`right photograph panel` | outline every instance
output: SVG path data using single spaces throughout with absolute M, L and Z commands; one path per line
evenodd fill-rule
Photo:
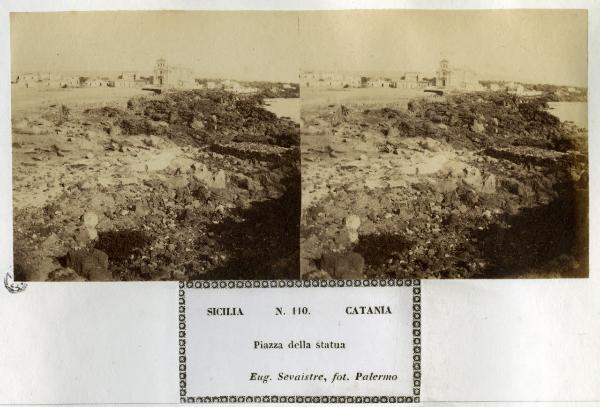
M 553 278 L 588 277 L 587 10 L 371 11 L 308 12 L 300 14 L 301 62 L 301 136 L 302 170 L 301 270 L 302 279 L 475 278 Z

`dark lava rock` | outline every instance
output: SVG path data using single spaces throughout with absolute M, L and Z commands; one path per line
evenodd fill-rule
M 328 253 L 324 253 L 321 258 L 321 269 L 329 273 L 333 278 L 340 279 L 363 279 L 364 259 L 359 253 L 336 253 L 330 252 Z
M 106 253 L 97 249 L 84 249 L 76 250 L 72 249 L 67 253 L 66 262 L 66 266 L 71 268 L 77 272 L 80 275 L 91 281 L 108 281 L 112 280 L 112 275 L 108 270 L 108 257 Z

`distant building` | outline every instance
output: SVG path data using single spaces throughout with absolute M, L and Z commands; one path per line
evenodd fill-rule
M 181 66 L 169 66 L 164 58 L 157 59 L 154 69 L 153 85 L 170 88 L 191 88 L 195 87 L 195 80 L 192 70 Z
M 420 73 L 416 72 L 406 72 L 404 75 L 404 80 L 407 82 L 420 82 L 418 81 L 422 78 L 421 77 Z
M 231 92 L 241 94 L 247 94 L 258 93 L 259 89 L 252 87 L 246 87 L 237 81 L 228 79 L 222 82 L 223 88 Z
M 306 71 L 301 73 L 300 80 L 302 87 L 313 88 L 337 88 L 360 87 L 362 86 L 362 82 L 360 76 L 348 75 L 338 73 L 326 72 L 318 72 Z
M 394 87 L 402 89 L 413 89 L 424 88 L 430 85 L 430 82 L 425 80 L 421 78 L 420 74 L 416 73 L 408 73 L 394 83 Z
M 109 87 L 110 81 L 106 78 L 94 78 L 87 81 L 86 82 L 86 86 L 91 87 Z
M 28 88 L 38 88 L 49 87 L 50 83 L 47 79 L 43 82 L 42 77 L 39 73 L 25 73 L 17 76 L 14 81 L 14 85 L 17 87 Z
M 45 89 L 58 88 L 62 87 L 64 83 L 63 83 L 58 75 L 47 73 L 27 73 L 16 76 L 13 82 L 15 87 L 28 88 Z
M 507 93 L 513 94 L 521 96 L 538 96 L 542 95 L 543 92 L 535 90 L 526 89 L 524 85 L 519 83 L 510 82 L 506 85 L 505 89 Z
M 65 87 L 72 88 L 79 87 L 80 84 L 79 77 L 75 77 L 74 76 L 70 77 L 64 77 L 60 79 L 60 87 Z
M 451 68 L 448 59 L 444 59 L 440 61 L 439 68 L 436 73 L 436 77 L 435 86 L 442 88 L 451 88 L 467 90 L 476 90 L 482 88 L 474 71 L 462 68 Z
M 367 86 L 369 87 L 373 87 L 382 88 L 391 87 L 392 83 L 390 80 L 377 78 L 378 79 L 372 79 L 367 81 Z
M 138 73 L 134 72 L 122 72 L 117 78 L 114 82 L 114 86 L 120 88 L 132 88 L 141 87 L 138 81 L 140 79 Z

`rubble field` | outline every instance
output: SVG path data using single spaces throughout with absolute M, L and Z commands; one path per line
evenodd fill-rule
M 548 113 L 544 97 L 529 98 L 497 92 L 480 92 L 412 99 L 406 109 L 382 107 L 372 108 L 347 107 L 339 104 L 303 109 L 301 132 L 302 169 L 301 274 L 304 279 L 393 278 L 499 278 L 588 277 L 588 174 L 587 131 Z
M 243 279 L 299 278 L 300 163 L 298 123 L 265 110 L 261 96 L 238 96 L 224 91 L 189 90 L 130 98 L 125 108 L 122 103 L 100 103 L 77 106 L 50 104 L 13 112 L 14 279 L 21 281 Z

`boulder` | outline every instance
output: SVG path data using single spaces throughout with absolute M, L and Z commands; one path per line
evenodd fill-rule
M 197 119 L 194 119 L 190 126 L 191 127 L 196 130 L 201 130 L 205 128 L 205 126 L 203 122 Z
M 390 127 L 387 129 L 386 136 L 389 138 L 399 138 L 400 136 L 400 132 L 398 128 L 396 127 Z
M 98 216 L 95 212 L 91 211 L 87 211 L 82 217 L 82 220 L 86 228 L 95 228 L 98 223 Z
M 72 249 L 67 253 L 66 260 L 66 266 L 72 269 L 81 276 L 91 281 L 108 281 L 112 280 L 112 275 L 108 270 L 108 255 L 102 251 L 95 249 L 82 249 L 76 250 Z
M 426 150 L 433 152 L 439 152 L 441 149 L 441 143 L 438 141 L 428 137 L 423 140 L 419 142 L 420 147 Z
M 214 176 L 213 181 L 211 187 L 218 189 L 222 189 L 226 188 L 227 184 L 227 178 L 225 173 L 223 170 L 219 170 Z
M 184 173 L 189 171 L 193 169 L 197 162 L 194 160 L 189 158 L 181 157 L 177 157 L 170 161 L 169 166 Z
M 352 214 L 348 216 L 344 219 L 345 226 L 348 230 L 352 230 L 356 231 L 360 227 L 361 221 L 360 217 L 358 215 Z
M 83 234 L 79 239 L 83 243 L 88 241 L 86 240 L 96 240 L 98 237 L 96 227 L 98 223 L 98 216 L 95 212 L 87 211 L 82 217 L 83 225 L 85 230 Z
M 193 176 L 195 180 L 202 183 L 210 188 L 219 189 L 225 189 L 227 186 L 227 176 L 223 169 L 215 173 L 211 172 L 206 166 L 202 165 L 194 172 Z
M 360 254 L 351 252 L 349 253 L 337 253 L 329 252 L 323 254 L 321 258 L 321 269 L 326 272 L 334 278 L 339 279 L 363 279 L 364 259 Z
M 485 126 L 477 120 L 474 120 L 470 128 L 471 128 L 472 131 L 477 133 L 481 133 L 485 132 Z
M 474 167 L 468 168 L 468 170 L 463 179 L 464 184 L 478 191 L 482 189 L 483 179 L 480 170 Z
M 497 180 L 496 175 L 492 174 L 483 179 L 483 183 L 481 188 L 481 192 L 489 194 L 492 194 L 496 192 Z

